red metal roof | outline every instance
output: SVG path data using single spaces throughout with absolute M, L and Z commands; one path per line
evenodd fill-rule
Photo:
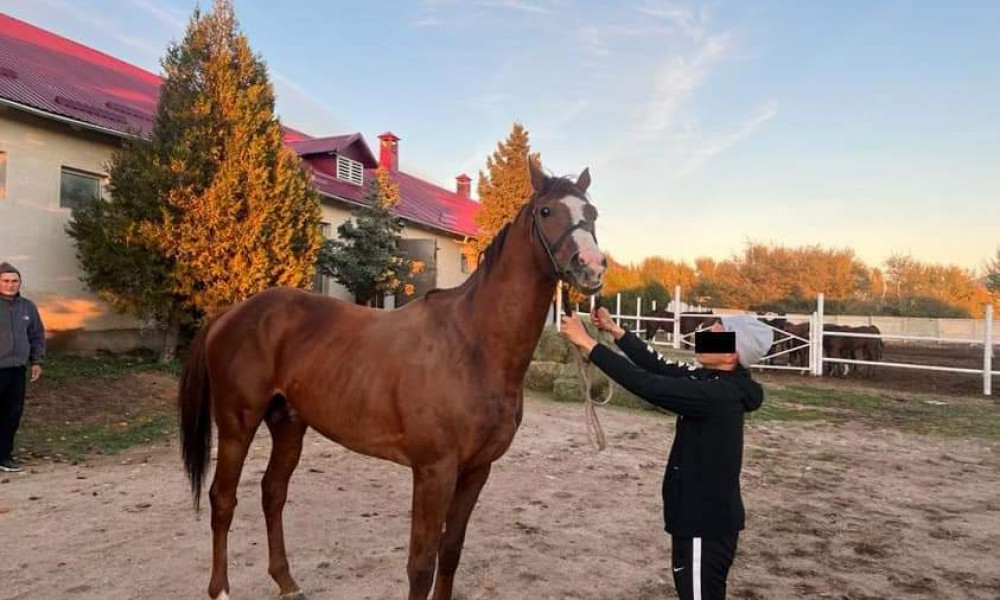
M 390 178 L 400 186 L 400 201 L 396 208 L 397 214 L 417 223 L 464 236 L 472 236 L 477 230 L 474 217 L 479 207 L 479 203 L 409 174 L 397 171 L 390 173 Z M 313 170 L 315 187 L 322 193 L 359 204 L 364 203 L 367 185 L 376 178 L 376 169 L 365 169 L 365 187 L 355 185 L 336 178 L 334 171 L 318 160 L 306 158 L 304 162 Z
M 151 132 L 161 81 L 157 75 L 88 47 L 0 13 L 0 98 L 28 108 L 77 121 L 122 134 L 136 133 L 146 135 Z M 393 177 L 399 183 L 401 199 L 397 212 L 403 217 L 431 227 L 461 235 L 472 235 L 476 229 L 473 218 L 479 204 L 451 191 L 403 172 L 394 172 Z M 328 155 L 359 142 L 369 167 L 378 163 L 360 133 L 318 138 L 284 126 L 285 142 L 301 156 L 314 173 L 317 188 L 324 193 L 355 202 L 363 202 L 364 189 L 336 179 L 335 172 L 325 168 L 319 155 Z M 366 170 L 366 181 L 374 177 L 374 169 Z
M 35 109 L 73 119 L 117 132 L 134 131 L 149 134 L 156 109 L 160 80 L 156 75 L 112 57 L 4 14 L 0 14 L 0 97 Z
M 365 167 L 377 166 L 378 162 L 365 141 L 361 133 L 352 133 L 343 135 L 331 136 L 298 141 L 285 140 L 290 147 L 303 157 L 318 154 L 327 154 L 342 151 L 355 144 L 365 159 Z

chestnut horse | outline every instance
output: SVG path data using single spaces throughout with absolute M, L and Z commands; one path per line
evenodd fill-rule
M 273 439 L 272 452 L 262 482 L 262 497 L 268 537 L 269 571 L 283 599 L 304 597 L 288 568 L 282 522 L 289 480 L 299 460 L 308 427 L 354 451 L 389 460 L 413 469 L 412 517 L 408 564 L 409 600 L 426 600 L 434 584 L 434 600 L 450 600 L 468 521 L 493 463 L 506 452 L 521 421 L 523 408 L 522 382 L 543 329 L 559 278 L 591 294 L 601 289 L 606 263 L 595 237 L 596 210 L 586 197 L 590 174 L 585 169 L 575 181 L 549 176 L 531 165 L 532 197 L 485 251 L 479 267 L 461 287 L 434 292 L 395 311 L 379 311 L 296 289 L 276 288 L 258 294 L 211 319 L 195 337 L 181 381 L 179 404 L 183 459 L 197 506 L 210 457 L 212 420 L 218 432 L 217 464 L 210 491 L 213 550 L 208 596 L 228 599 L 227 542 L 242 467 L 254 434 L 263 420 Z

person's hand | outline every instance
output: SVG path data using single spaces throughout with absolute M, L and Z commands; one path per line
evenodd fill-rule
M 578 317 L 563 316 L 561 319 L 561 333 L 572 343 L 580 348 L 588 354 L 598 344 L 590 336 L 582 322 Z
M 41 365 L 35 364 L 31 366 L 31 379 L 30 377 L 31 382 L 36 382 L 41 378 L 43 371 Z
M 595 307 L 591 312 L 591 319 L 598 329 L 603 331 L 610 332 L 615 340 L 619 339 L 626 333 L 624 329 L 617 325 L 606 308 L 602 307 Z

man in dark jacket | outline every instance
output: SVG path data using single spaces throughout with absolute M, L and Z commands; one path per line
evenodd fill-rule
M 30 366 L 31 382 L 37 381 L 41 377 L 45 351 L 45 338 L 44 327 L 35 304 L 20 295 L 21 277 L 19 271 L 7 262 L 0 263 L 0 472 L 20 472 L 20 467 L 13 457 L 14 439 L 21 420 L 26 389 L 26 372 Z
M 676 431 L 662 487 L 665 528 L 672 537 L 672 564 L 675 587 L 681 600 L 715 600 L 725 598 L 727 576 L 735 555 L 739 533 L 746 525 L 739 480 L 742 462 L 744 413 L 758 409 L 763 402 L 763 389 L 752 378 L 748 368 L 765 356 L 774 338 L 769 327 L 748 316 L 723 317 L 711 330 L 735 332 L 735 352 L 695 354 L 701 368 L 667 361 L 634 334 L 617 326 L 604 308 L 593 311 L 591 318 L 598 328 L 610 332 L 628 359 L 591 339 L 578 318 L 563 317 L 563 333 L 612 379 L 637 396 L 677 415 Z

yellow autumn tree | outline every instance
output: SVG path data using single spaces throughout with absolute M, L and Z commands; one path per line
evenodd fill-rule
M 475 217 L 477 228 L 477 234 L 471 241 L 472 251 L 476 256 L 486 248 L 500 229 L 513 220 L 521 208 L 531 198 L 532 190 L 528 168 L 528 160 L 540 165 L 540 157 L 538 153 L 530 153 L 529 132 L 519 123 L 514 123 L 512 130 L 505 141 L 499 142 L 496 150 L 486 160 L 486 171 L 479 171 L 477 191 L 481 205 Z
M 150 140 L 136 140 L 114 155 L 109 168 L 112 197 L 80 213 L 70 226 L 84 268 L 94 289 L 136 315 L 161 321 L 167 331 L 161 359 L 168 360 L 173 354 L 181 322 L 195 319 L 217 307 L 235 303 L 271 286 L 309 287 L 321 242 L 319 197 L 295 153 L 284 145 L 282 127 L 274 111 L 274 95 L 263 60 L 254 54 L 238 24 L 230 0 L 216 0 L 210 14 L 196 10 L 180 43 L 171 45 L 162 61 L 164 77 Z

